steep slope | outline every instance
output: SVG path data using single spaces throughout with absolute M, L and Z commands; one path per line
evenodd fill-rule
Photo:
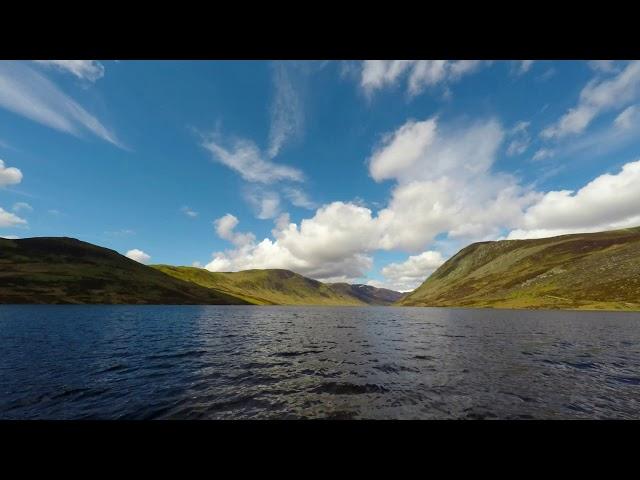
M 138 304 L 246 304 L 245 300 L 173 278 L 158 271 L 129 259 L 114 251 L 74 239 L 63 237 L 41 237 L 16 240 L 0 239 L 0 303 L 37 303 Z
M 166 274 L 207 287 L 226 292 L 258 304 L 301 305 L 347 305 L 390 304 L 390 301 L 383 303 L 383 297 L 398 293 L 390 291 L 380 293 L 380 298 L 375 299 L 375 292 L 363 292 L 356 295 L 352 289 L 343 287 L 334 288 L 336 284 L 326 284 L 303 276 L 287 270 L 278 269 L 248 270 L 237 272 L 210 272 L 201 268 L 187 267 L 177 267 L 165 265 L 153 266 Z M 366 289 L 380 290 L 372 287 Z
M 447 261 L 413 292 L 400 301 L 399 305 L 416 306 L 450 306 L 518 308 L 604 309 L 640 310 L 640 227 L 620 230 L 585 234 L 578 234 L 530 240 L 515 240 L 475 243 L 463 249 Z
M 345 295 L 353 296 L 354 297 L 369 305 L 390 305 L 400 300 L 405 294 L 395 291 L 387 289 L 374 287 L 369 285 L 359 284 L 337 283 L 328 284 L 333 290 L 341 292 Z

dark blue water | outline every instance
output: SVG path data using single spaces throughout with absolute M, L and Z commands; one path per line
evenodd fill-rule
M 0 419 L 226 419 L 353 418 L 398 419 L 473 418 L 640 418 L 640 313 L 508 311 L 375 307 L 115 306 L 1 306 L 0 311 Z

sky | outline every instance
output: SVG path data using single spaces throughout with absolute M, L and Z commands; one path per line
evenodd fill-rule
M 344 281 L 410 291 L 462 247 L 477 241 L 530 238 L 640 226 L 640 61 L 433 61 L 131 61 L 47 60 L 43 61 L 0 61 L 0 237 L 68 236 L 113 249 L 141 263 L 197 266 L 213 271 L 235 271 L 253 268 L 285 268 L 322 281 Z

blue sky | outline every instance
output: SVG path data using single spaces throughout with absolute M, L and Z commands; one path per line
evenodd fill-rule
M 531 61 L 332 61 L 328 62 L 204 61 L 67 61 L 3 62 L 0 70 L 0 237 L 69 236 L 111 248 L 142 262 L 200 266 L 223 271 L 251 268 L 287 268 L 321 280 L 361 282 L 404 290 L 412 289 L 458 249 L 473 241 L 532 237 L 640 225 L 640 135 L 640 66 L 639 62 Z

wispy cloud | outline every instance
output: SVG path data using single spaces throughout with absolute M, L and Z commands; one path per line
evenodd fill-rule
M 394 85 L 406 76 L 407 82 L 407 91 L 410 96 L 415 96 L 423 92 L 426 88 L 441 84 L 445 85 L 454 82 L 475 71 L 488 62 L 473 60 L 460 60 L 456 61 L 440 60 L 365 60 L 362 65 L 360 80 L 360 86 L 369 97 L 377 90 Z
M 0 62 L 0 107 L 52 128 L 72 135 L 79 136 L 83 133 L 88 132 L 121 148 L 126 148 L 118 139 L 115 134 L 108 129 L 95 117 L 88 112 L 74 100 L 59 89 L 54 83 L 32 68 L 20 62 Z
M 236 171 L 247 181 L 267 184 L 281 180 L 302 181 L 304 176 L 301 171 L 295 168 L 275 163 L 268 159 L 252 141 L 244 139 L 235 139 L 228 148 L 222 145 L 222 141 L 217 138 L 208 138 L 203 141 L 202 146 L 210 152 L 215 160 Z
M 617 75 L 603 79 L 599 76 L 591 80 L 581 91 L 578 104 L 562 116 L 559 120 L 542 131 L 541 136 L 547 139 L 559 139 L 571 135 L 583 133 L 595 118 L 607 111 L 626 107 L 640 97 L 640 61 L 632 61 Z
M 13 205 L 12 210 L 17 213 L 23 211 L 33 212 L 33 207 L 29 204 L 25 202 L 17 202 Z
M 193 210 L 189 207 L 188 206 L 184 206 L 180 209 L 182 213 L 191 218 L 194 218 L 198 216 L 198 212 L 197 212 Z
M 93 60 L 36 60 L 35 62 L 42 65 L 56 68 L 69 73 L 80 79 L 92 82 L 96 81 L 104 76 L 104 67 L 100 62 Z
M 312 210 L 313 209 L 317 208 L 317 204 L 311 200 L 309 198 L 305 192 L 297 188 L 289 187 L 284 188 L 284 193 L 288 200 L 295 206 Z
M 533 60 L 517 60 L 519 61 L 515 61 L 514 72 L 517 75 L 523 75 L 528 72 L 531 68 L 533 66 L 534 62 Z
M 285 144 L 290 140 L 298 136 L 302 131 L 304 119 L 302 101 L 293 81 L 291 69 L 283 62 L 277 62 L 273 67 L 274 100 L 271 106 L 271 119 L 268 154 L 269 158 L 273 158 L 277 156 Z

